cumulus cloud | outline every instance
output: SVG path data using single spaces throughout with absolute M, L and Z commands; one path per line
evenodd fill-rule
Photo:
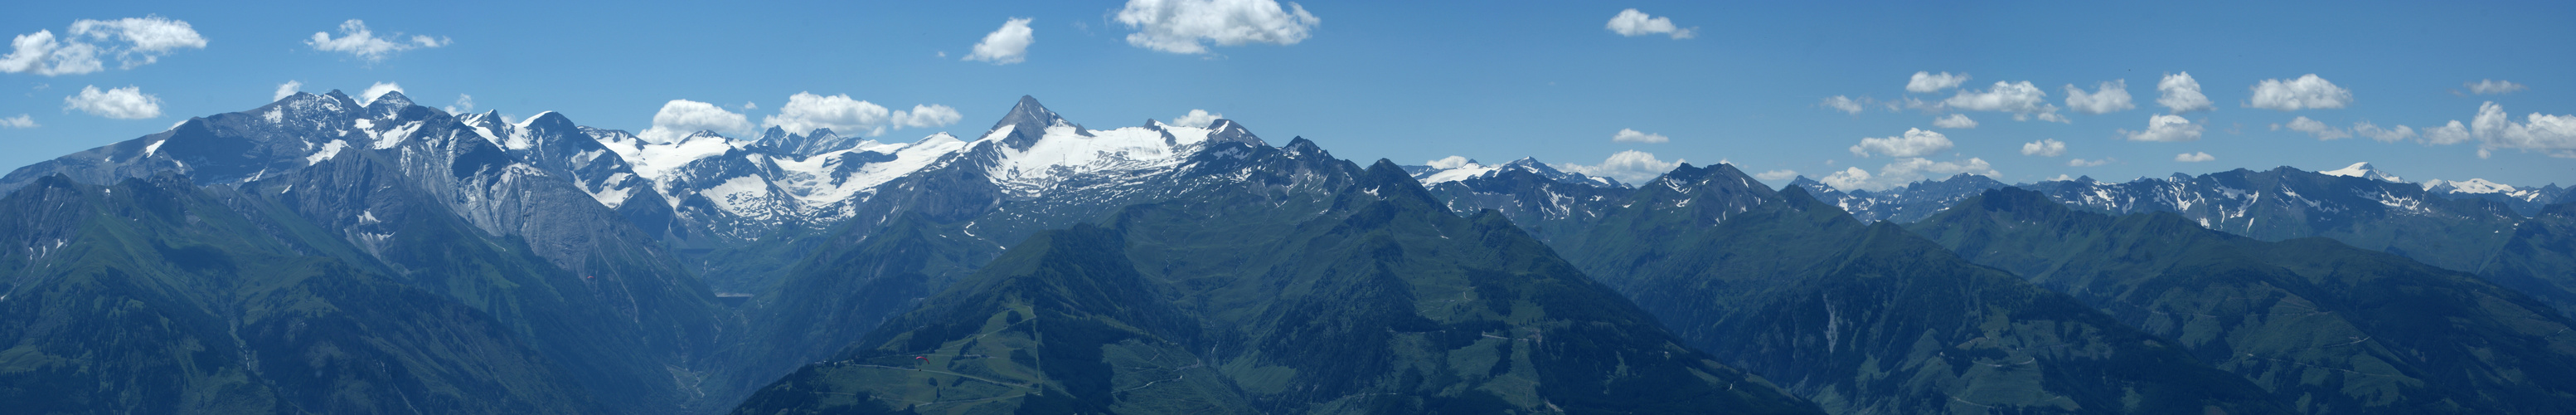
M 2201 91 L 2200 85 L 2186 71 L 2167 75 L 2158 84 L 2160 96 L 2157 102 L 2170 109 L 2172 114 L 2178 114 L 2195 111 L 2203 111 L 2215 109 L 2211 102 Z
M 473 98 L 469 95 L 460 93 L 455 103 L 444 108 L 448 112 L 452 114 L 458 114 L 471 112 L 475 106 Z
M 1461 167 L 1474 162 L 1473 161 L 1461 156 L 1452 155 L 1441 159 L 1425 161 L 1425 165 L 1438 169 L 1453 169 Z
M 2266 79 L 2251 87 L 2253 98 L 2245 105 L 2249 107 L 2287 111 L 2306 109 L 2342 108 L 2352 101 L 2351 92 L 2313 74 L 2308 74 L 2292 80 Z
M 2394 142 L 2418 137 L 2417 132 L 2409 126 L 2399 125 L 2392 129 L 2384 129 L 2374 124 L 2367 122 L 2357 122 L 2352 129 L 2353 134 L 2383 142 Z
M 2286 125 L 2290 130 L 2312 134 L 2320 140 L 2332 140 L 2352 137 L 2352 133 L 2328 126 L 2320 122 L 2300 115 Z
M 2055 113 L 2060 108 L 2046 102 L 2046 93 L 2029 81 L 2015 82 L 1997 82 L 1990 88 L 1984 91 L 1962 90 L 1952 97 L 1941 102 L 1944 107 L 1975 111 L 1991 111 L 2013 113 L 2016 120 L 2026 120 L 2035 116 L 2044 121 L 2069 122 L 2063 116 Z
M 2175 156 L 2174 160 L 2178 162 L 2205 162 L 2215 160 L 2215 157 L 2204 152 L 2194 152 L 2192 153 L 2182 153 Z
M 721 134 L 740 136 L 749 134 L 753 128 L 744 114 L 727 111 L 713 104 L 682 99 L 668 101 L 655 115 L 652 126 L 638 134 L 639 138 L 652 143 L 673 143 L 698 131 L 711 131 Z M 878 117 L 884 117 L 884 113 L 879 113 Z
M 2021 147 L 2021 154 L 2048 157 L 2054 157 L 2063 155 L 2066 149 L 2066 144 L 2062 141 L 2051 139 L 2044 139 L 2038 141 L 2026 143 Z
M 271 101 L 281 100 L 297 93 L 301 92 L 300 88 L 304 85 L 301 81 L 291 80 L 277 86 Z
M 2490 95 L 2507 94 L 2527 89 L 2525 85 L 2508 81 L 2500 80 L 2487 79 L 2477 82 L 2464 84 L 2472 93 L 2482 95 Z
M 1249 43 L 1268 43 L 1280 45 L 1293 45 L 1307 38 L 1321 20 L 1293 2 L 1284 9 L 1274 0 L 1130 0 L 1115 16 L 1115 20 L 1137 31 L 1125 38 L 1130 45 L 1169 53 L 1192 54 L 1209 53 L 1207 42 L 1222 46 L 1236 46 Z
M 889 129 L 938 127 L 952 124 L 963 118 L 954 108 L 941 105 L 917 105 L 909 111 L 897 111 L 866 101 L 853 99 L 845 94 L 829 96 L 800 92 L 789 97 L 789 101 L 779 108 L 779 114 L 765 117 L 761 126 L 776 126 L 788 131 L 809 131 L 819 128 L 829 128 L 845 134 L 864 132 L 868 136 L 882 135 Z
M 0 128 L 32 128 L 41 127 L 27 114 L 20 114 L 14 117 L 0 118 Z
M 1215 121 L 1224 117 L 1222 113 L 1213 113 L 1199 109 L 1192 109 L 1186 114 L 1180 117 L 1174 118 L 1169 125 L 1189 127 L 1204 128 L 1208 127 Z
M 1936 117 L 1932 124 L 1939 128 L 1960 129 L 1975 128 L 1979 124 L 1963 114 L 1951 114 L 1944 117 Z
M 1849 151 L 1857 156 L 1868 157 L 1873 153 L 1893 157 L 1919 157 L 1935 154 L 1953 147 L 1953 142 L 1938 132 L 1911 128 L 1901 136 L 1881 138 L 1863 138 L 1860 144 L 1850 147 Z
M 110 45 L 108 50 L 116 53 L 124 69 L 157 62 L 158 57 L 174 50 L 186 48 L 203 49 L 208 42 L 186 22 L 157 16 L 127 18 L 109 21 L 93 20 L 77 20 L 68 32 L 75 37 L 86 37 L 95 42 Z
M 1630 143 L 1664 143 L 1669 141 L 1668 137 L 1658 134 L 1640 132 L 1632 129 L 1627 129 L 1623 129 L 1614 134 L 1612 138 L 1614 142 Z
M 1033 31 L 1029 26 L 1032 18 L 1010 18 L 998 29 L 988 34 L 978 43 L 974 45 L 971 53 L 962 59 L 966 61 L 983 61 L 998 65 L 1019 63 L 1025 60 L 1027 48 L 1034 42 Z
M 930 104 L 924 105 L 918 104 L 909 111 L 895 111 L 891 116 L 893 128 L 931 128 L 954 124 L 962 119 L 962 115 L 953 108 L 944 105 Z
M 1955 87 L 1970 79 L 1969 75 L 1963 73 L 1955 75 L 1945 72 L 1934 74 L 1927 71 L 1920 71 L 1912 75 L 1906 88 L 1909 92 L 1920 93 L 1929 93 Z
M 2522 122 L 2514 122 L 2500 105 L 2491 101 L 2482 104 L 2478 114 L 2469 125 L 2470 133 L 2480 141 L 2480 157 L 2488 157 L 2494 149 L 2513 149 L 2540 152 L 2553 157 L 2576 158 L 2576 115 L 2548 115 L 2537 113 L 2529 113 Z
M 186 22 L 154 15 L 141 18 L 127 18 L 115 20 L 76 20 L 60 38 L 49 30 L 15 36 L 10 54 L 0 57 L 0 72 L 11 73 L 29 72 L 46 76 L 85 74 L 104 70 L 101 55 L 114 55 L 120 62 L 121 70 L 157 62 L 157 58 L 179 49 L 203 49 L 208 42 Z
M 78 95 L 68 96 L 64 100 L 66 109 L 77 109 L 89 114 L 114 119 L 140 119 L 155 118 L 162 115 L 157 96 L 141 93 L 138 87 L 131 86 L 102 91 L 94 86 L 86 86 Z
M 892 119 L 892 110 L 867 101 L 853 99 L 845 94 L 824 96 L 804 91 L 790 96 L 788 102 L 779 108 L 779 113 L 765 117 L 762 126 L 775 126 L 793 132 L 801 132 L 821 128 L 829 128 L 845 134 L 866 131 L 873 135 Z
M 1593 176 L 1607 177 L 1630 183 L 1640 183 L 1651 180 L 1673 169 L 1685 160 L 1678 159 L 1670 162 L 1660 161 L 1650 153 L 1632 150 L 1627 150 L 1611 155 L 1600 164 L 1594 165 L 1566 164 L 1560 167 L 1567 171 Z
M 2200 138 L 2204 128 L 2178 115 L 2161 114 L 2150 117 L 2147 130 L 2139 131 L 2118 130 L 2129 140 L 2142 141 L 2175 142 L 2194 141 Z
M 441 47 L 451 43 L 447 38 L 416 35 L 405 38 L 398 32 L 386 37 L 378 38 L 360 19 L 350 19 L 340 24 L 338 28 L 341 36 L 335 38 L 326 32 L 315 32 L 305 43 L 318 51 L 347 53 L 370 62 L 379 62 L 390 55 L 412 49 Z
M 2069 109 L 2092 114 L 2102 114 L 2136 108 L 2130 95 L 2125 89 L 2125 79 L 2099 83 L 2095 91 L 2089 94 L 2075 85 L 2069 84 L 2062 87 L 2068 95 L 2065 101 Z
M 2072 167 L 2093 167 L 2108 164 L 2116 160 L 2115 159 L 2107 158 L 2092 160 L 2087 160 L 2079 158 L 2075 158 L 2068 161 L 2067 166 Z
M 1765 182 L 1778 182 L 1792 179 L 1798 176 L 1797 172 L 1793 170 L 1783 169 L 1767 171 L 1755 174 L 1754 177 Z
M 1696 36 L 1697 27 L 1679 28 L 1666 17 L 1653 17 L 1634 8 L 1622 10 L 1607 22 L 1606 28 L 1620 35 L 1630 37 L 1659 34 L 1667 35 L 1674 39 L 1689 39 Z
M 1864 111 L 1866 104 L 1872 101 L 1871 99 L 1866 97 L 1857 99 L 1839 95 L 1822 100 L 1819 105 L 1829 108 L 1853 114 L 1858 114 Z
M 1850 167 L 1843 171 L 1831 174 L 1819 180 L 1838 189 L 1883 190 L 1900 186 L 1925 179 L 1929 173 L 1945 176 L 1965 173 L 1992 176 L 2000 175 L 1985 160 L 1973 158 L 1964 161 L 1938 162 L 1922 158 L 1899 158 L 1884 166 L 1875 175 L 1857 167 Z
M 2472 140 L 2474 136 L 2465 125 L 2457 120 L 2453 120 L 2443 127 L 2435 127 L 2424 130 L 2423 136 L 2427 143 L 2439 145 L 2455 144 Z
M 390 82 L 379 82 L 373 84 L 359 95 L 360 105 L 371 105 L 376 99 L 389 92 L 402 92 L 403 88 L 398 83 Z

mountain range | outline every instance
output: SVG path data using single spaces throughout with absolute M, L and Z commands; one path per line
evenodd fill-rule
M 1024 96 L 991 128 L 973 138 L 940 133 L 905 143 L 773 127 L 748 141 L 705 131 L 665 141 L 577 124 L 565 115 L 448 114 L 394 92 L 365 100 L 338 93 L 292 95 L 257 109 L 190 119 L 169 130 L 30 165 L 0 177 L 0 322 L 0 397 L 35 412 L 940 413 L 2543 413 L 2576 400 L 2576 338 L 2567 337 L 2576 290 L 2576 195 L 2554 185 L 2527 190 L 2478 180 L 2409 182 L 2362 164 L 2318 173 L 2284 167 L 2109 183 L 2084 178 L 2012 185 L 1970 174 L 1880 191 L 1836 189 L 1804 177 L 1775 189 L 1728 165 L 1688 166 L 1638 184 L 1568 172 L 1534 160 L 1418 166 L 1344 161 L 1302 136 L 1275 146 L 1233 120 L 1088 129 Z

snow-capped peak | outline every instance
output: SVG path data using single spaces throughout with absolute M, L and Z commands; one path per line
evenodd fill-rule
M 2496 183 L 2477 178 L 2462 181 L 2447 181 L 2436 179 L 2423 183 L 2424 190 L 2437 193 L 2513 193 L 2518 190 L 2512 186 Z
M 2327 175 L 2354 177 L 2398 183 L 2407 183 L 2399 177 L 2388 174 L 2375 169 L 2375 167 L 2366 162 L 2359 162 L 2342 169 L 2318 172 Z
M 1416 179 L 1420 181 L 1426 186 L 1441 183 L 1459 181 L 1484 176 L 1500 169 L 1498 167 L 1486 166 L 1471 159 L 1452 162 L 1440 162 L 1453 160 L 1444 159 L 1433 165 L 1431 170 L 1424 171 L 1416 175 Z M 1451 159 L 1457 159 L 1454 155 Z

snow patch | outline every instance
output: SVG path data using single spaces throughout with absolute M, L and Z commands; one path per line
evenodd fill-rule
M 323 145 L 322 149 L 306 157 L 308 161 L 308 166 L 315 165 L 323 161 L 330 160 L 342 151 L 347 145 L 346 141 L 335 139 Z

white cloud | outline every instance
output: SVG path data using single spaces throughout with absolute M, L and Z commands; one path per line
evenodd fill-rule
M 473 98 L 469 95 L 460 93 L 455 103 L 444 108 L 448 112 L 452 114 L 459 114 L 471 112 L 475 106 Z
M 2150 117 L 2148 128 L 2142 131 L 2119 130 L 2128 140 L 2170 142 L 2195 141 L 2200 138 L 2204 129 L 2201 125 L 2195 124 L 2179 115 L 2159 114 Z
M 2116 160 L 2115 159 L 2107 158 L 2092 160 L 2087 160 L 2079 158 L 2075 158 L 2068 161 L 2067 166 L 2072 167 L 2093 167 L 2108 164 Z
M 944 105 L 932 104 L 924 105 L 918 104 L 909 111 L 896 111 L 891 115 L 893 128 L 932 128 L 954 124 L 962 119 L 962 115 L 953 108 Z
M 1924 71 L 1920 71 L 1912 75 L 1906 88 L 1909 92 L 1920 93 L 1936 92 L 1945 89 L 1955 87 L 1970 79 L 1969 75 L 1963 73 L 1955 75 L 1945 72 L 1934 74 Z
M 2473 94 L 2488 95 L 2507 94 L 2528 89 L 2525 85 L 2508 81 L 2500 80 L 2486 79 L 2478 82 L 2464 84 Z
M 117 54 L 124 69 L 157 62 L 157 57 L 177 49 L 188 48 L 203 49 L 208 42 L 186 22 L 157 16 L 127 18 L 109 21 L 91 20 L 77 20 L 68 32 L 73 37 L 87 37 L 94 41 L 111 45 L 109 49 Z
M 1461 156 L 1452 155 L 1441 159 L 1425 161 L 1425 165 L 1438 169 L 1453 169 L 1463 167 L 1473 161 Z
M 1881 138 L 1863 138 L 1860 144 L 1850 147 L 1849 151 L 1857 156 L 1866 157 L 1873 153 L 1895 157 L 1919 157 L 1935 154 L 1953 147 L 1953 142 L 1938 132 L 1911 128 L 1901 136 Z
M 2046 102 L 2046 93 L 2029 81 L 2015 82 L 1997 82 L 1989 89 L 1981 92 L 1963 89 L 1954 96 L 1941 102 L 1944 107 L 1975 111 L 1992 111 L 2013 113 L 2016 120 L 2026 120 L 2035 115 L 2044 121 L 2068 122 L 2063 116 L 2055 113 L 2060 108 Z
M 442 47 L 452 42 L 443 37 L 437 38 L 418 34 L 405 40 L 400 32 L 384 38 L 375 37 L 362 20 L 352 18 L 339 25 L 340 37 L 334 39 L 328 32 L 316 32 L 305 43 L 317 50 L 328 52 L 343 52 L 370 62 L 378 62 L 389 55 L 410 49 Z
M 389 92 L 402 92 L 403 88 L 395 82 L 379 82 L 373 84 L 359 95 L 360 105 L 370 105 L 377 99 Z
M 1854 166 L 1827 176 L 1818 180 L 1839 189 L 1883 190 L 1900 186 L 1925 179 L 1927 174 L 1946 176 L 1964 173 L 1983 175 L 1991 177 L 2000 175 L 1985 161 L 1978 158 L 1971 158 L 1963 162 L 1937 162 L 1922 158 L 1899 158 L 1884 166 L 1875 175 Z
M 1658 34 L 1668 35 L 1673 39 L 1689 39 L 1695 37 L 1698 27 L 1679 28 L 1666 17 L 1652 17 L 1633 8 L 1622 11 L 1609 20 L 1605 27 L 1617 34 L 1630 37 Z
M 2457 120 L 2453 120 L 2443 127 L 2435 127 L 2424 130 L 2423 136 L 2427 143 L 2438 145 L 2444 145 L 2455 144 L 2473 139 L 2473 135 L 2465 125 Z
M 978 43 L 973 46 L 973 51 L 962 59 L 968 61 L 982 61 L 1000 65 L 1020 63 L 1025 60 L 1027 48 L 1034 42 L 1033 31 L 1029 26 L 1032 18 L 1011 18 L 998 29 L 988 34 Z
M 301 92 L 300 88 L 304 85 L 301 81 L 291 80 L 277 86 L 271 101 L 281 100 L 297 93 Z
M 1778 182 L 1793 179 L 1799 175 L 1795 170 L 1780 169 L 1767 171 L 1755 174 L 1755 178 L 1767 182 Z
M 0 118 L 0 128 L 32 128 L 41 127 L 27 114 L 20 114 L 14 117 Z
M 2167 75 L 2158 83 L 2160 97 L 2156 102 L 2170 109 L 2173 114 L 2178 114 L 2195 111 L 2203 111 L 2215 109 L 2211 102 L 2201 91 L 2200 85 L 2186 71 Z
M 2065 102 L 2071 110 L 2093 114 L 2102 114 L 2136 108 L 2130 95 L 2125 89 L 2125 79 L 2099 83 L 2095 92 L 2089 93 L 2071 83 L 2062 87 L 2068 95 Z
M 97 58 L 97 50 L 95 46 L 79 42 L 61 42 L 47 29 L 35 33 L 16 36 L 13 40 L 13 52 L 0 58 L 0 72 L 14 73 L 27 72 L 48 76 L 97 72 L 103 68 Z
M 1833 97 L 1826 98 L 1820 102 L 1820 105 L 1837 110 L 1853 114 L 1857 114 L 1863 112 L 1865 104 L 1872 100 L 1866 97 L 1858 99 L 1838 95 Z
M 1268 43 L 1280 45 L 1293 45 L 1307 38 L 1321 20 L 1293 2 L 1284 10 L 1276 0 L 1131 0 L 1114 16 L 1117 21 L 1139 31 L 1124 38 L 1131 45 L 1169 53 L 1192 54 L 1208 53 L 1207 41 L 1222 46 L 1236 46 L 1248 43 Z
M 2185 153 L 2177 154 L 2174 160 L 2178 162 L 2205 162 L 2215 160 L 2215 157 L 2204 152 L 2195 152 L 2193 153 Z
M 744 114 L 727 111 L 713 104 L 682 99 L 668 101 L 655 115 L 652 126 L 638 134 L 639 138 L 653 143 L 673 143 L 698 131 L 709 131 L 736 136 L 748 135 L 753 128 Z M 885 114 L 879 113 L 880 119 Z
M 2312 134 L 2320 140 L 2333 140 L 2353 137 L 2350 132 L 2330 127 L 2321 122 L 2301 116 L 2296 118 L 2286 125 L 2290 130 Z
M 1173 120 L 1169 125 L 1203 128 L 1210 126 L 1213 122 L 1224 117 L 1222 113 L 1213 113 L 1199 109 L 1192 109 L 1186 114 Z
M 2368 122 L 2357 122 L 2352 129 L 2353 134 L 2383 142 L 2394 142 L 2418 137 L 2417 132 L 2409 126 L 2399 125 L 2392 129 L 2384 129 Z
M 2249 107 L 2287 111 L 2305 109 L 2343 108 L 2353 100 L 2351 92 L 2313 74 L 2308 74 L 2292 80 L 2266 79 L 2251 87 L 2252 97 L 2246 105 Z
M 1932 124 L 1937 128 L 1962 129 L 1975 128 L 1979 124 L 1963 114 L 1949 114 L 1948 116 L 1935 118 Z
M 1564 170 L 1593 176 L 1607 177 L 1630 183 L 1640 183 L 1651 180 L 1673 169 L 1685 160 L 1666 162 L 1659 160 L 1650 153 L 1632 150 L 1627 150 L 1611 155 L 1601 164 L 1589 166 L 1569 163 L 1561 166 Z
M 788 102 L 779 108 L 778 114 L 765 117 L 761 126 L 775 126 L 793 132 L 802 132 L 820 128 L 828 128 L 844 134 L 882 135 L 889 129 L 938 127 L 952 124 L 963 118 L 955 109 L 942 105 L 917 105 L 909 111 L 897 111 L 866 101 L 853 99 L 845 94 L 829 96 L 802 92 L 790 96 Z
M 115 119 L 138 119 L 155 118 L 162 115 L 159 105 L 160 101 L 156 96 L 139 92 L 139 88 L 132 86 L 101 91 L 94 86 L 86 86 L 78 95 L 67 96 L 64 101 L 67 109 L 77 109 L 89 114 Z
M 1612 136 L 1613 142 L 1632 143 L 1664 143 L 1669 141 L 1668 137 L 1658 134 L 1640 132 L 1632 129 L 1626 129 L 1624 128 Z
M 2063 155 L 2066 149 L 2066 144 L 2062 141 L 2051 139 L 2042 139 L 2044 140 L 2026 143 L 2021 147 L 2021 154 L 2049 157 L 2055 157 Z
M 865 131 L 873 135 L 891 119 L 892 111 L 882 106 L 863 100 L 855 100 L 844 94 L 829 96 L 822 96 L 805 91 L 790 96 L 788 102 L 779 108 L 778 114 L 765 117 L 762 126 L 776 126 L 792 132 L 802 132 L 820 128 L 829 128 L 845 135 Z
M 2065 174 L 2061 174 L 2054 177 L 2044 181 L 2072 181 L 2076 179 L 2069 175 Z
M 99 56 L 113 53 L 121 63 L 120 68 L 127 69 L 157 62 L 157 58 L 174 50 L 186 48 L 203 49 L 207 42 L 187 22 L 155 16 L 112 20 L 76 20 L 63 36 L 58 37 L 49 30 L 15 36 L 11 42 L 12 52 L 0 58 L 0 73 L 30 72 L 46 76 L 86 74 L 105 70 Z
M 2515 149 L 2540 152 L 2553 157 L 2576 158 L 2576 115 L 2547 115 L 2536 113 L 2527 114 L 2524 122 L 2514 122 L 2499 104 L 2490 101 L 2482 104 L 2479 113 L 2470 124 L 2470 131 L 2480 142 L 2480 157 L 2487 157 L 2493 149 Z

